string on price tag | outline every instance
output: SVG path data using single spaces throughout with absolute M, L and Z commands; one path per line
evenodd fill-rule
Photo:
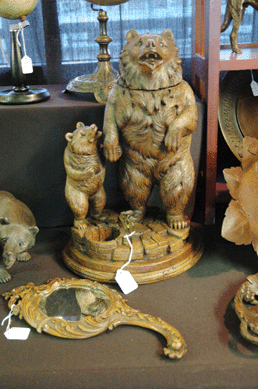
M 4 333 L 5 337 L 9 340 L 26 340 L 28 337 L 30 332 L 30 328 L 14 327 L 10 328 L 11 322 L 11 318 L 13 314 L 13 307 L 15 306 L 14 303 L 11 307 L 9 314 L 2 320 L 1 325 L 3 326 L 6 320 L 7 321 L 8 319 L 6 331 Z
M 129 244 L 130 248 L 130 252 L 128 261 L 119 269 L 118 269 L 116 274 L 115 279 L 124 294 L 128 294 L 137 289 L 138 285 L 133 277 L 129 271 L 123 270 L 131 261 L 133 253 L 133 246 L 129 238 L 135 233 L 135 231 L 130 234 L 125 235 L 124 238 L 126 238 Z

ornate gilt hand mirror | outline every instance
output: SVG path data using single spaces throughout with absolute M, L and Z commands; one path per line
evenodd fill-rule
M 167 347 L 164 348 L 164 354 L 170 358 L 175 359 L 181 358 L 186 352 L 186 345 L 182 336 L 177 330 L 159 318 L 143 313 L 128 306 L 126 302 L 118 292 L 98 283 L 84 279 L 57 279 L 50 280 L 45 284 L 40 286 L 36 286 L 32 283 L 14 289 L 10 292 L 5 293 L 3 296 L 8 302 L 9 309 L 14 305 L 13 310 L 14 315 L 19 315 L 20 319 L 24 318 L 30 325 L 36 329 L 39 333 L 44 332 L 59 337 L 76 339 L 89 338 L 104 333 L 107 329 L 111 330 L 119 325 L 135 325 L 156 331 L 163 335 L 167 341 Z

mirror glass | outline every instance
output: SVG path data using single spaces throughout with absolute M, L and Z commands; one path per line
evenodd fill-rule
M 101 315 L 108 309 L 110 305 L 110 301 L 108 296 L 103 293 L 98 293 L 98 291 L 93 291 L 89 289 L 77 288 L 69 288 L 67 289 L 59 289 L 52 292 L 49 296 L 44 299 L 40 300 L 40 308 L 43 313 L 50 317 L 57 317 L 72 321 L 78 321 L 82 320 L 87 316 L 91 316 L 95 317 Z

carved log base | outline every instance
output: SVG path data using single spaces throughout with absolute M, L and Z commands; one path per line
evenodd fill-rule
M 130 271 L 138 284 L 146 284 L 160 281 L 177 276 L 192 267 L 200 258 L 203 252 L 203 246 L 201 236 L 198 231 L 197 226 L 191 225 L 191 227 L 180 230 L 172 230 L 167 224 L 164 217 L 160 215 L 156 216 L 148 215 L 139 223 L 136 223 L 129 233 L 134 231 L 134 235 L 130 238 L 133 248 L 132 261 L 125 269 Z M 101 282 L 114 283 L 117 270 L 121 268 L 128 260 L 130 252 L 130 247 L 125 236 L 129 232 L 124 230 L 119 219 L 119 215 L 111 211 L 105 210 L 102 221 L 95 221 L 89 218 L 89 227 L 81 230 L 72 228 L 72 236 L 70 241 L 63 251 L 63 258 L 65 263 L 68 268 L 81 277 Z

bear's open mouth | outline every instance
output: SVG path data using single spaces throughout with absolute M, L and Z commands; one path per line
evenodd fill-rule
M 92 138 L 96 139 L 95 140 L 99 138 L 102 134 L 102 132 L 100 131 L 98 131 L 98 127 L 94 124 L 92 125 L 90 126 L 92 127 L 90 127 L 92 131 Z
M 146 53 L 140 57 L 140 62 L 150 64 L 152 65 L 157 63 L 158 62 L 162 61 L 162 57 L 156 52 L 154 51 L 150 51 Z
M 90 139 L 91 142 L 96 141 L 102 134 L 102 132 L 100 131 L 98 131 L 97 125 L 93 130 L 92 133 L 92 135 Z

